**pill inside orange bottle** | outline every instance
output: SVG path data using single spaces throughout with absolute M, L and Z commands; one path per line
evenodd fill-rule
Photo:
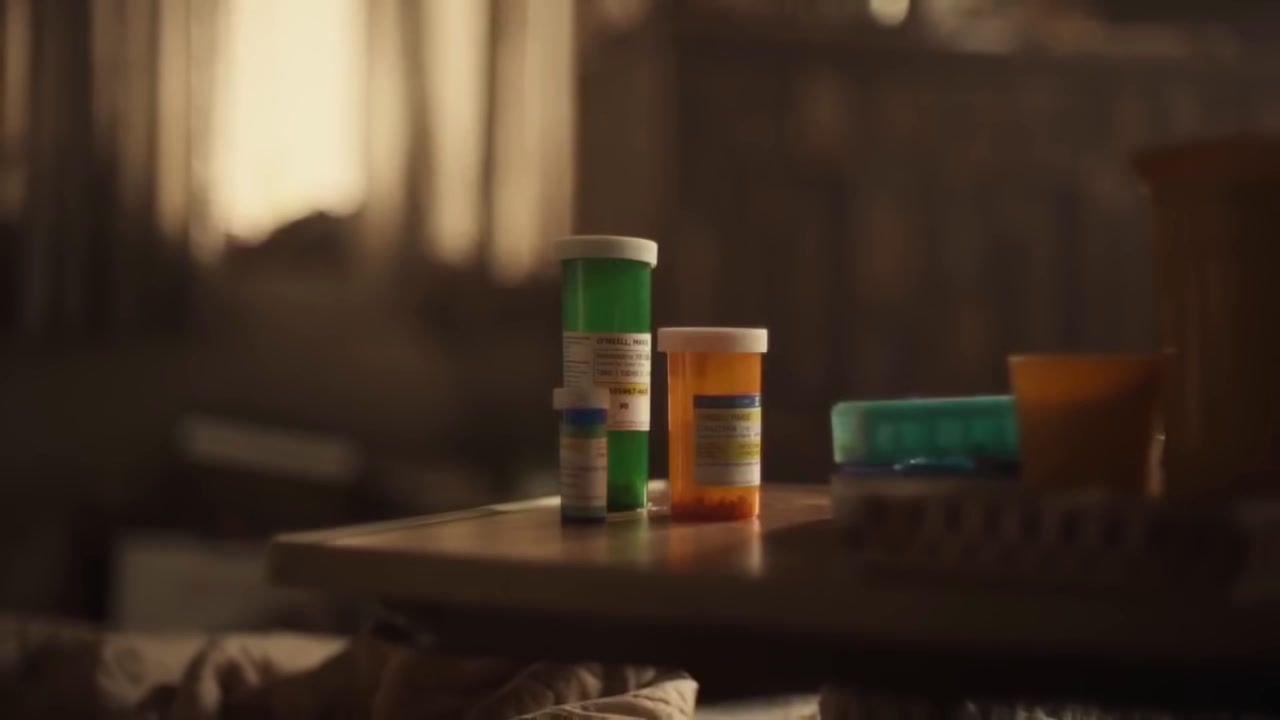
M 760 328 L 690 328 L 665 328 L 658 330 L 658 349 L 667 354 L 668 373 L 669 479 L 672 517 L 677 520 L 729 520 L 755 517 L 758 513 L 761 474 L 762 406 L 762 359 L 767 347 L 767 330 Z

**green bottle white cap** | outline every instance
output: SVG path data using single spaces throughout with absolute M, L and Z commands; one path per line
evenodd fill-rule
M 656 266 L 658 257 L 658 246 L 656 242 L 648 239 L 633 237 L 601 235 L 581 235 L 565 237 L 555 243 L 555 253 L 557 260 L 584 259 L 619 259 L 632 260 L 645 263 L 652 267 Z

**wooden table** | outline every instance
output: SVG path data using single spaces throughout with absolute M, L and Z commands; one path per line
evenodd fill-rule
M 271 549 L 271 573 L 278 582 L 381 597 L 402 626 L 432 633 L 443 645 L 461 650 L 675 664 L 689 669 L 706 684 L 743 685 L 731 691 L 813 689 L 826 680 L 943 697 L 1023 697 L 1248 709 L 1280 707 L 1280 613 L 1274 608 L 1236 608 L 1211 595 L 1103 597 L 895 581 L 865 576 L 852 564 L 833 524 L 825 486 L 768 486 L 756 522 L 673 524 L 663 513 L 614 517 L 602 526 L 561 526 L 554 498 L 486 507 L 477 510 L 279 537 Z

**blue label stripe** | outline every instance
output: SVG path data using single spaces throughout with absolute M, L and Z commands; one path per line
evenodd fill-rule
M 744 394 L 740 395 L 693 395 L 693 408 L 698 409 L 755 409 L 761 407 L 761 398 L 759 394 Z
M 579 409 L 569 408 L 561 411 L 564 424 L 569 425 L 597 425 L 606 423 L 607 412 L 604 408 Z

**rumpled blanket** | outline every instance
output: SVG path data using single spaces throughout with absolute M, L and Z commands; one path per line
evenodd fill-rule
M 11 719 L 80 718 L 171 720 L 399 720 L 543 718 L 572 719 L 638 718 L 648 720 L 681 720 L 693 717 L 698 685 L 686 673 L 643 666 L 589 663 L 523 662 L 493 658 L 444 655 L 363 636 L 351 639 L 278 633 L 224 635 L 104 633 L 89 627 L 0 615 L 0 717 Z

